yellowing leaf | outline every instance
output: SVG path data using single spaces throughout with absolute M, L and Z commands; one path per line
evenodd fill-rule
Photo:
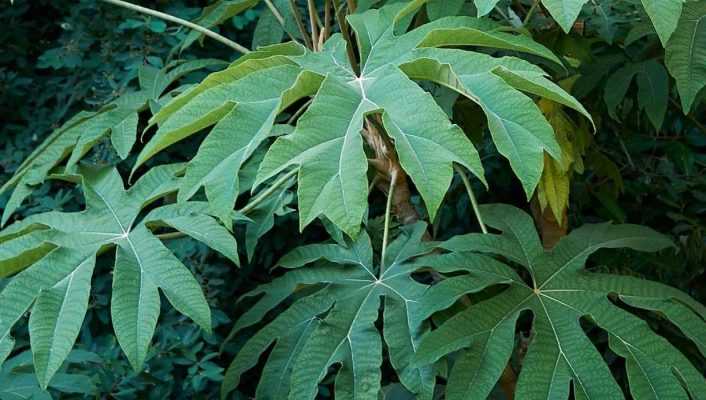
M 558 161 L 545 154 L 542 176 L 537 189 L 537 194 L 542 212 L 549 207 L 557 221 L 563 221 L 565 211 L 568 207 L 570 192 L 570 183 L 573 172 L 581 172 L 583 168 L 582 157 L 586 144 L 583 138 L 588 134 L 586 126 L 580 127 L 576 125 L 562 109 L 561 105 L 543 99 L 538 102 L 540 108 L 554 129 L 557 140 L 561 148 L 562 159 Z

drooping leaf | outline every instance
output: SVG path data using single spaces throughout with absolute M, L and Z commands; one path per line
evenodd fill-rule
M 541 180 L 537 188 L 537 197 L 542 212 L 548 208 L 552 211 L 555 221 L 563 224 L 565 212 L 569 204 L 571 178 L 574 172 L 583 173 L 583 160 L 586 144 L 584 138 L 590 136 L 587 125 L 576 125 L 564 111 L 561 105 L 542 99 L 538 103 L 540 108 L 554 129 L 556 136 L 561 148 L 562 154 L 561 161 L 557 161 L 545 155 L 545 162 Z
M 635 398 L 687 398 L 686 393 L 697 399 L 704 399 L 706 387 L 704 376 L 676 347 L 659 335 L 639 317 L 611 301 L 612 298 L 623 299 L 633 307 L 661 312 L 669 318 L 676 314 L 672 304 L 680 304 L 674 321 L 685 326 L 684 334 L 696 342 L 704 339 L 700 332 L 706 331 L 706 308 L 682 292 L 657 283 L 627 276 L 613 275 L 585 271 L 585 263 L 590 255 L 601 248 L 630 248 L 641 251 L 656 251 L 672 245 L 668 239 L 647 228 L 633 225 L 587 224 L 561 240 L 553 250 L 545 251 L 541 246 L 530 217 L 520 210 L 503 204 L 480 207 L 487 224 L 502 231 L 500 235 L 484 235 L 472 234 L 455 238 L 443 247 L 459 251 L 447 255 L 453 262 L 442 262 L 440 257 L 417 260 L 443 273 L 463 271 L 468 274 L 447 278 L 443 282 L 460 280 L 486 280 L 484 287 L 499 285 L 505 286 L 498 293 L 456 314 L 423 339 L 417 353 L 417 365 L 425 365 L 450 352 L 461 350 L 459 358 L 450 374 L 447 395 L 448 399 L 485 398 L 498 380 L 513 351 L 515 326 L 521 313 L 529 310 L 533 316 L 532 336 L 517 384 L 516 396 L 523 399 L 568 398 L 572 386 L 576 397 L 585 399 L 625 398 L 605 361 L 579 322 L 585 317 L 609 335 L 611 349 L 626 360 L 631 391 Z M 519 263 L 528 275 L 527 281 L 520 278 L 509 265 L 504 265 L 505 274 L 500 278 L 496 272 L 489 282 L 487 268 L 473 258 L 478 252 L 507 257 Z M 423 303 L 434 304 L 438 302 L 437 297 L 428 297 Z
M 686 2 L 676 30 L 666 45 L 665 62 L 668 70 L 676 80 L 684 113 L 689 113 L 697 96 L 706 85 L 706 1 Z
M 421 308 L 418 300 L 429 287 L 412 279 L 411 274 L 416 271 L 413 259 L 428 252 L 433 247 L 420 241 L 425 229 L 424 224 L 417 224 L 389 245 L 384 271 L 374 263 L 372 246 L 366 232 L 361 233 L 356 240 L 344 244 L 315 244 L 296 249 L 280 260 L 279 265 L 291 271 L 245 296 L 260 298 L 236 323 L 236 332 L 259 322 L 266 314 L 295 293 L 298 286 L 305 285 L 310 289 L 309 295 L 295 299 L 291 305 L 246 342 L 227 371 L 222 392 L 224 396 L 238 386 L 242 374 L 257 364 L 260 355 L 274 343 L 257 389 L 258 396 L 277 398 L 314 399 L 318 390 L 318 382 L 328 375 L 329 367 L 339 362 L 342 366 L 335 378 L 336 398 L 377 399 L 381 384 L 382 340 L 386 342 L 392 364 L 405 387 L 422 399 L 431 399 L 435 382 L 435 373 L 432 367 L 411 368 L 410 363 L 422 334 L 429 329 L 425 320 L 436 308 Z M 381 333 L 375 326 L 381 304 L 380 298 L 384 298 L 383 328 Z

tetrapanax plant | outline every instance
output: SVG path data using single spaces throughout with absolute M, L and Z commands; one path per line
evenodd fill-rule
M 203 202 L 189 202 L 158 207 L 142 215 L 146 207 L 174 191 L 179 184 L 176 175 L 184 166 L 176 164 L 153 168 L 126 191 L 117 170 L 80 171 L 86 203 L 85 211 L 72 213 L 50 212 L 31 216 L 6 228 L 0 235 L 0 276 L 5 277 L 20 270 L 0 294 L 0 343 L 9 343 L 11 327 L 32 307 L 29 324 L 35 369 L 40 383 L 45 388 L 71 350 L 79 332 L 87 309 L 92 277 L 97 255 L 114 248 L 115 256 L 111 316 L 117 338 L 131 364 L 139 370 L 145 361 L 160 311 L 159 289 L 176 309 L 196 322 L 207 331 L 211 329 L 211 312 L 199 284 L 188 269 L 162 243 L 151 231 L 164 226 L 171 227 L 204 243 L 237 263 L 237 253 L 235 241 L 225 228 L 208 214 L 208 205 Z
M 388 247 L 384 261 L 375 261 L 370 237 L 363 231 L 355 241 L 347 240 L 343 243 L 313 244 L 298 248 L 283 257 L 276 265 L 290 270 L 281 277 L 245 295 L 243 299 L 259 297 L 256 303 L 236 322 L 234 333 L 260 322 L 266 314 L 292 297 L 293 302 L 273 320 L 248 340 L 233 361 L 226 375 L 222 392 L 224 396 L 237 387 L 242 374 L 256 365 L 261 355 L 275 343 L 258 384 L 256 397 L 264 399 L 315 398 L 320 380 L 327 376 L 330 367 L 340 363 L 335 382 L 335 398 L 375 399 L 380 391 L 384 340 L 391 362 L 403 384 L 421 399 L 430 399 L 434 391 L 436 371 L 433 366 L 412 367 L 410 362 L 422 336 L 429 328 L 426 318 L 441 307 L 437 304 L 426 307 L 419 300 L 430 287 L 415 281 L 411 275 L 417 270 L 412 262 L 414 258 L 433 250 L 432 242 L 421 242 L 427 225 L 421 222 L 411 226 Z M 375 326 L 384 303 L 382 332 Z M 307 287 L 308 294 L 297 296 L 302 287 Z
M 637 399 L 706 399 L 706 381 L 703 375 L 680 350 L 654 331 L 637 311 L 657 313 L 677 327 L 681 333 L 697 347 L 702 356 L 706 355 L 706 308 L 682 292 L 661 284 L 633 277 L 592 272 L 585 268 L 588 257 L 599 249 L 624 247 L 642 251 L 657 251 L 673 245 L 669 239 L 647 228 L 635 225 L 616 225 L 606 224 L 584 225 L 565 237 L 550 251 L 545 251 L 536 233 L 531 217 L 519 209 L 504 205 L 485 205 L 480 208 L 487 224 L 499 230 L 501 234 L 470 234 L 456 237 L 439 245 L 452 253 L 420 259 L 417 263 L 451 275 L 440 284 L 462 288 L 466 281 L 483 281 L 485 288 L 498 287 L 502 288 L 450 318 L 424 338 L 418 349 L 415 365 L 427 365 L 450 353 L 461 350 L 450 373 L 446 394 L 448 399 L 487 398 L 513 353 L 516 326 L 522 313 L 529 310 L 533 317 L 528 349 L 522 363 L 515 396 L 522 399 L 567 399 L 571 391 L 577 399 L 623 399 L 624 395 L 603 356 L 586 333 L 586 323 L 594 325 L 607 334 L 610 350 L 625 360 L 631 395 Z M 431 293 L 422 302 L 422 307 L 438 304 L 439 297 Z M 470 293 L 480 290 L 468 285 Z
M 491 133 L 499 152 L 509 159 L 528 196 L 532 194 L 541 176 L 545 151 L 559 160 L 560 150 L 551 127 L 533 101 L 523 91 L 556 101 L 588 115 L 581 105 L 561 88 L 550 81 L 539 67 L 515 57 L 493 57 L 482 52 L 437 48 L 447 46 L 470 46 L 528 53 L 552 61 L 558 61 L 547 49 L 525 36 L 508 33 L 492 22 L 468 17 L 443 18 L 401 34 L 409 23 L 409 16 L 422 2 L 398 3 L 350 16 L 349 21 L 356 34 L 360 67 L 353 66 L 348 56 L 350 46 L 339 33 L 330 37 L 319 51 L 311 51 L 295 43 L 270 46 L 242 57 L 225 70 L 213 74 L 160 110 L 151 120 L 160 127 L 138 156 L 135 170 L 161 150 L 212 125 L 212 129 L 188 167 L 179 195 L 180 200 L 190 199 L 203 186 L 215 213 L 227 215 L 238 193 L 238 169 L 267 137 L 279 114 L 300 99 L 314 97 L 309 106 L 297 120 L 293 133 L 277 139 L 269 149 L 260 167 L 256 185 L 286 170 L 298 171 L 298 204 L 302 229 L 319 216 L 325 216 L 349 235 L 357 234 L 367 207 L 368 190 L 366 142 L 376 151 L 395 153 L 404 171 L 409 175 L 425 202 L 430 218 L 434 217 L 451 182 L 453 162 L 460 164 L 485 181 L 478 153 L 460 128 L 452 123 L 434 99 L 412 80 L 427 80 L 446 86 L 479 104 L 487 117 Z M 395 148 L 384 148 L 373 129 L 363 130 L 367 117 L 380 114 L 380 123 L 391 141 L 382 141 Z
M 585 271 L 586 258 L 598 248 L 630 247 L 639 250 L 659 250 L 671 243 L 646 227 L 591 225 L 579 228 L 550 251 L 544 251 L 529 216 L 509 206 L 477 207 L 465 169 L 486 184 L 483 166 L 472 142 L 419 81 L 427 81 L 467 98 L 480 108 L 497 151 L 508 160 L 529 199 L 541 178 L 546 154 L 561 163 L 562 149 L 551 125 L 535 102 L 536 98 L 572 109 L 590 119 L 588 112 L 540 68 L 519 55 L 557 66 L 562 62 L 544 46 L 487 19 L 435 16 L 428 24 L 419 10 L 427 1 L 347 1 L 349 16 L 339 0 L 324 1 L 324 21 L 317 21 L 316 2 L 309 0 L 310 29 L 305 28 L 296 1 L 287 2 L 300 34 L 282 27 L 295 40 L 250 51 L 210 31 L 196 30 L 246 53 L 222 71 L 209 75 L 200 84 L 167 92 L 182 73 L 217 63 L 209 60 L 140 71 L 141 89 L 92 114 L 81 114 L 48 138 L 0 191 L 14 189 L 3 218 L 5 222 L 32 190 L 49 177 L 79 182 L 86 198 L 86 210 L 78 213 L 51 212 L 27 217 L 0 232 L 0 276 L 12 276 L 0 294 L 0 359 L 12 352 L 11 328 L 30 307 L 30 339 L 39 382 L 45 388 L 74 344 L 85 315 L 96 257 L 115 249 L 111 314 L 118 341 L 137 370 L 144 363 L 159 314 L 159 289 L 176 309 L 209 331 L 211 311 L 194 276 L 160 241 L 181 233 L 159 233 L 169 227 L 200 240 L 238 265 L 237 245 L 231 234 L 234 222 L 246 222 L 246 249 L 250 260 L 258 239 L 275 224 L 274 215 L 287 213 L 296 174 L 297 211 L 301 229 L 319 218 L 334 241 L 297 248 L 277 263 L 290 271 L 246 295 L 255 305 L 238 320 L 233 333 L 243 333 L 263 322 L 264 327 L 245 342 L 228 371 L 222 391 L 224 397 L 238 387 L 241 377 L 270 349 L 255 395 L 259 398 L 313 399 L 320 383 L 335 367 L 335 398 L 378 399 L 385 354 L 402 385 L 420 399 L 431 399 L 448 360 L 455 360 L 445 394 L 450 398 L 483 398 L 491 391 L 513 352 L 515 327 L 522 312 L 533 313 L 533 334 L 517 388 L 517 398 L 568 398 L 572 384 L 575 398 L 623 398 L 623 394 L 583 327 L 593 325 L 608 333 L 610 350 L 626 360 L 630 389 L 636 398 L 703 398 L 706 388 L 703 376 L 677 348 L 655 333 L 633 310 L 664 315 L 703 353 L 705 309 L 681 292 L 652 282 Z M 395 201 L 401 192 L 409 200 L 408 175 L 433 221 L 450 186 L 454 169 L 459 171 L 483 230 L 482 215 L 503 234 L 472 234 L 451 239 L 435 250 L 423 222 L 409 226 L 387 247 L 392 211 L 403 225 L 420 218 L 412 206 L 411 216 Z M 141 118 L 149 114 L 148 141 L 137 153 L 130 178 L 142 176 L 126 189 L 117 168 L 88 169 L 79 160 L 100 140 L 109 137 L 121 158 L 130 160 Z M 387 195 L 380 257 L 376 257 L 368 232 L 360 228 L 370 210 L 369 188 L 382 186 Z M 205 137 L 189 163 L 153 167 L 155 155 L 173 144 L 203 132 Z M 255 0 L 217 1 L 198 21 L 210 27 L 259 2 Z M 447 316 L 464 304 L 466 308 L 432 331 L 432 315 L 443 310 Z M 584 2 L 542 1 L 549 8 L 559 7 L 570 15 Z M 284 18 L 274 3 L 265 1 L 275 20 Z M 103 0 L 141 11 L 146 9 L 118 0 Z M 236 200 L 250 196 L 251 200 L 235 213 Z M 368 164 L 375 168 L 374 186 L 369 183 Z M 495 6 L 498 1 L 475 1 L 479 7 Z M 337 17 L 340 33 L 334 33 L 332 13 Z M 702 28 L 687 16 L 694 33 Z M 470 346 L 456 357 L 444 356 Z M 184 45 L 200 37 L 194 33 Z

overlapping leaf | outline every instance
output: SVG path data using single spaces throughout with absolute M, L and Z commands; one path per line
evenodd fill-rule
M 626 276 L 604 274 L 585 271 L 585 263 L 591 254 L 599 249 L 626 247 L 643 251 L 655 251 L 672 245 L 668 239 L 647 228 L 633 225 L 585 225 L 561 240 L 552 251 L 544 251 L 537 236 L 530 216 L 510 206 L 492 205 L 480 209 L 488 224 L 502 231 L 500 235 L 472 234 L 455 238 L 441 246 L 454 253 L 418 261 L 444 273 L 462 271 L 468 274 L 444 280 L 451 286 L 458 280 L 484 280 L 485 287 L 496 286 L 504 287 L 501 291 L 455 315 L 423 339 L 417 353 L 417 365 L 426 365 L 451 352 L 462 350 L 450 374 L 447 392 L 447 399 L 485 398 L 498 380 L 512 353 L 515 341 L 515 326 L 521 313 L 529 310 L 533 316 L 532 334 L 517 385 L 517 399 L 567 399 L 571 391 L 580 399 L 623 399 L 624 395 L 603 358 L 582 327 L 582 322 L 589 321 L 608 334 L 611 350 L 626 360 L 630 390 L 634 398 L 669 399 L 706 398 L 706 381 L 702 373 L 673 345 L 650 328 L 646 322 L 618 304 L 622 302 L 636 308 L 661 313 L 679 328 L 685 336 L 696 344 L 703 355 L 706 336 L 706 308 L 682 292 L 657 283 Z M 529 279 L 522 280 L 509 265 L 495 261 L 489 269 L 484 253 L 495 254 L 522 266 Z M 438 299 L 430 296 L 422 302 L 434 304 Z
M 559 62 L 552 53 L 526 36 L 509 34 L 492 22 L 466 17 L 442 18 L 403 34 L 395 34 L 395 29 L 402 29 L 409 13 L 422 5 L 423 1 L 395 4 L 351 16 L 350 20 L 358 41 L 362 63 L 360 76 L 355 74 L 346 54 L 346 43 L 339 34 L 331 37 L 320 52 L 310 52 L 293 43 L 272 46 L 250 53 L 225 70 L 209 77 L 200 85 L 163 108 L 152 120 L 160 129 L 138 157 L 138 166 L 162 149 L 213 124 L 213 129 L 188 167 L 184 186 L 180 189 L 180 200 L 187 200 L 203 185 L 214 210 L 225 215 L 232 209 L 238 185 L 238 171 L 256 147 L 262 143 L 280 112 L 301 98 L 313 96 L 311 104 L 298 120 L 293 134 L 276 139 L 263 160 L 256 184 L 260 184 L 286 170 L 298 169 L 298 206 L 302 228 L 321 215 L 326 217 L 351 236 L 355 236 L 367 207 L 367 161 L 361 132 L 365 118 L 370 114 L 381 114 L 384 127 L 394 142 L 401 164 L 421 194 L 433 219 L 451 182 L 453 162 L 463 165 L 484 182 L 483 170 L 476 150 L 460 128 L 452 124 L 440 106 L 412 79 L 433 81 L 448 86 L 481 105 L 487 116 L 493 137 L 500 152 L 508 158 L 529 197 L 540 179 L 545 151 L 559 159 L 560 151 L 551 128 L 527 93 L 548 98 L 576 109 L 589 116 L 577 101 L 548 79 L 540 68 L 514 57 L 497 58 L 471 51 L 434 49 L 438 47 L 465 45 L 528 53 Z
M 335 381 L 336 398 L 353 399 L 377 399 L 381 384 L 382 340 L 386 343 L 392 364 L 405 387 L 422 399 L 431 399 L 435 382 L 435 373 L 432 367 L 413 368 L 410 364 L 422 334 L 429 329 L 425 320 L 437 307 L 423 308 L 419 300 L 429 287 L 414 280 L 411 275 L 415 270 L 411 263 L 414 258 L 430 251 L 432 246 L 420 242 L 426 226 L 418 223 L 390 244 L 383 268 L 377 268 L 368 234 L 361 233 L 357 240 L 339 244 L 316 244 L 298 248 L 280 260 L 279 265 L 291 271 L 245 296 L 260 298 L 236 323 L 236 332 L 259 322 L 270 311 L 290 298 L 294 301 L 272 321 L 250 338 L 239 352 L 227 372 L 223 389 L 224 396 L 237 387 L 242 374 L 256 365 L 261 355 L 274 344 L 257 387 L 257 397 L 279 399 L 313 399 L 317 394 L 319 382 L 328 375 L 329 367 L 340 364 Z M 381 297 L 384 305 L 382 333 L 375 326 L 381 305 Z M 306 295 L 298 296 L 296 291 L 306 285 Z
M 663 65 L 654 60 L 626 65 L 617 70 L 609 77 L 604 92 L 604 100 L 608 109 L 609 115 L 615 119 L 619 119 L 616 110 L 618 106 L 624 99 L 633 80 L 636 79 L 638 88 L 638 103 L 641 110 L 643 110 L 656 130 L 660 130 L 665 117 L 669 100 L 669 77 Z
M 207 213 L 208 205 L 198 201 L 156 208 L 141 219 L 141 213 L 145 207 L 164 196 L 175 191 L 178 186 L 177 173 L 184 169 L 182 165 L 168 165 L 152 169 L 128 190 L 124 190 L 121 177 L 115 169 L 81 170 L 86 204 L 85 211 L 73 213 L 51 212 L 31 216 L 0 231 L 0 253 L 18 255 L 0 260 L 0 270 L 4 273 L 17 273 L 0 294 L 0 343 L 7 345 L 12 327 L 31 306 L 30 335 L 36 373 L 42 386 L 46 387 L 71 350 L 81 327 L 86 311 L 96 256 L 111 248 L 116 248 L 111 315 L 117 338 L 128 359 L 135 369 L 139 369 L 145 361 L 160 311 L 159 289 L 175 308 L 207 330 L 212 326 L 210 310 L 198 283 L 191 273 L 150 230 L 161 227 L 171 227 L 208 245 L 234 262 L 238 262 L 236 244 L 226 229 Z M 12 264 L 6 269 L 5 262 Z
M 187 73 L 203 68 L 222 65 L 223 61 L 213 60 L 196 60 L 182 63 L 173 63 L 162 69 L 144 66 L 140 69 L 139 76 L 141 90 L 124 95 L 96 112 L 83 112 L 78 114 L 49 136 L 20 166 L 12 178 L 0 188 L 0 193 L 13 190 L 3 212 L 2 225 L 6 223 L 14 212 L 34 189 L 46 179 L 50 172 L 68 158 L 65 168 L 65 172 L 71 172 L 81 158 L 102 139 L 109 137 L 118 155 L 123 159 L 127 157 L 137 138 L 138 114 L 152 104 L 167 101 L 163 95 L 170 85 Z
M 653 24 L 660 39 L 665 45 L 676 28 L 682 11 L 684 0 L 641 0 L 642 5 Z M 566 33 L 570 31 L 582 10 L 583 6 L 587 4 L 590 0 L 542 0 L 542 4 Z M 498 5 L 499 0 L 475 0 L 479 16 L 487 15 Z
M 706 85 L 706 1 L 699 1 L 686 3 L 676 31 L 672 36 L 666 47 L 665 62 L 671 74 L 676 80 L 681 100 L 683 111 L 689 113 L 698 94 Z

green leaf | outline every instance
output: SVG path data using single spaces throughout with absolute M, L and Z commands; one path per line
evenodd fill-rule
M 420 242 L 426 226 L 418 224 L 389 244 L 384 273 L 374 264 L 372 247 L 367 233 L 362 232 L 355 242 L 349 241 L 346 245 L 318 244 L 301 247 L 284 257 L 279 263 L 291 271 L 245 296 L 260 298 L 236 324 L 235 332 L 259 322 L 268 312 L 293 295 L 298 286 L 307 285 L 310 294 L 299 298 L 246 342 L 227 371 L 222 392 L 224 396 L 237 387 L 242 374 L 256 364 L 261 354 L 275 342 L 257 388 L 258 395 L 279 393 L 278 398 L 314 399 L 318 390 L 318 383 L 328 375 L 329 367 L 337 363 L 342 365 L 335 378 L 336 398 L 377 398 L 381 383 L 382 341 L 386 343 L 392 364 L 405 387 L 421 399 L 431 399 L 435 381 L 435 373 L 432 367 L 414 368 L 410 363 L 422 334 L 429 329 L 425 320 L 433 310 L 419 308 L 418 300 L 429 287 L 413 280 L 410 275 L 419 268 L 412 263 L 413 259 L 430 251 L 431 247 Z M 379 315 L 380 296 L 385 302 L 382 333 L 375 327 Z
M 220 0 L 215 3 L 205 8 L 201 15 L 192 22 L 205 28 L 210 29 L 239 14 L 253 7 L 258 4 L 260 0 Z M 203 39 L 204 35 L 196 31 L 190 31 L 184 40 L 180 47 L 182 51 L 192 45 L 195 41 Z
M 367 206 L 367 160 L 363 147 L 363 140 L 360 134 L 365 114 L 375 109 L 375 105 L 365 99 L 352 87 L 327 76 L 309 109 L 300 119 L 294 132 L 290 135 L 277 139 L 270 149 L 261 165 L 258 181 L 263 181 L 292 165 L 300 166 L 298 195 L 300 216 L 300 225 L 301 229 L 320 215 L 324 215 L 351 236 L 356 235 Z
M 367 208 L 367 157 L 362 133 L 365 119 L 371 114 L 380 114 L 386 132 L 393 138 L 401 164 L 421 194 L 430 216 L 434 217 L 451 182 L 453 162 L 463 165 L 485 183 L 483 171 L 477 152 L 460 128 L 452 124 L 443 110 L 413 79 L 431 79 L 449 85 L 482 104 L 491 123 L 496 144 L 509 159 L 523 182 L 526 192 L 531 195 L 541 175 L 544 150 L 559 158 L 560 152 L 551 128 L 530 98 L 519 91 L 542 96 L 569 106 L 588 116 L 586 110 L 567 93 L 549 81 L 541 69 L 519 59 L 510 57 L 496 58 L 480 53 L 457 50 L 433 50 L 428 47 L 459 46 L 488 47 L 532 54 L 554 62 L 561 63 L 548 49 L 525 36 L 504 32 L 503 27 L 493 22 L 466 17 L 442 18 L 402 34 L 395 34 L 394 26 L 405 27 L 404 16 L 418 9 L 425 1 L 394 4 L 352 15 L 348 18 L 356 34 L 360 52 L 362 76 L 356 76 L 349 64 L 345 42 L 340 34 L 333 35 L 317 53 L 294 44 L 275 45 L 247 54 L 225 70 L 211 75 L 200 84 L 163 107 L 150 123 L 159 125 L 159 130 L 139 155 L 135 169 L 165 148 L 205 128 L 213 127 L 190 165 L 178 198 L 185 202 L 203 186 L 214 212 L 225 222 L 239 192 L 238 171 L 267 136 L 280 113 L 301 98 L 314 97 L 297 121 L 293 133 L 278 138 L 270 147 L 261 165 L 255 184 L 260 184 L 293 167 L 298 171 L 298 202 L 301 229 L 319 217 L 328 219 L 349 235 L 355 236 Z M 470 75 L 475 64 L 482 65 L 486 77 L 463 89 L 454 82 L 445 82 L 428 57 Z M 505 96 L 514 99 L 512 104 L 502 101 Z
M 636 64 L 628 64 L 620 68 L 608 78 L 608 83 L 604 90 L 604 98 L 610 117 L 620 121 L 616 108 L 623 102 L 633 80 L 636 79 L 638 88 L 638 95 L 637 99 L 641 110 L 644 110 L 648 118 L 656 130 L 660 130 L 666 114 L 669 98 L 669 81 L 667 73 L 663 65 L 654 60 L 650 60 Z
M 145 217 L 141 218 L 144 208 L 156 200 L 176 191 L 179 185 L 176 175 L 183 171 L 183 164 L 154 167 L 128 190 L 124 190 L 122 179 L 115 169 L 80 170 L 83 177 L 82 186 L 86 201 L 86 210 L 72 213 L 52 212 L 30 216 L 0 232 L 0 247 L 24 254 L 37 254 L 36 260 L 25 262 L 27 268 L 11 278 L 0 295 L 0 340 L 7 340 L 12 327 L 34 303 L 30 318 L 30 336 L 38 377 L 43 387 L 47 386 L 69 352 L 76 338 L 85 314 L 95 256 L 110 248 L 117 247 L 111 306 L 111 315 L 117 338 L 133 367 L 139 370 L 145 360 L 160 311 L 159 289 L 177 310 L 193 320 L 208 332 L 211 328 L 211 313 L 200 286 L 191 273 L 149 229 L 171 226 L 199 240 L 237 263 L 237 253 L 234 240 L 209 212 L 207 203 L 187 202 L 182 204 L 155 208 Z M 25 239 L 23 246 L 14 244 Z
M 682 11 L 684 0 L 642 0 L 642 4 L 651 20 L 660 39 L 663 45 L 667 45 L 669 39 L 677 27 Z
M 432 21 L 441 18 L 451 16 L 456 16 L 462 10 L 465 0 L 431 0 L 427 2 L 426 7 L 427 14 Z
M 542 0 L 542 3 L 553 17 L 566 33 L 569 33 L 580 13 L 583 7 L 589 0 Z
M 667 71 L 661 63 L 652 60 L 641 64 L 641 69 L 637 76 L 638 94 L 638 99 L 640 107 L 646 114 L 648 118 L 658 132 L 662 127 L 667 110 L 669 99 L 669 79 Z
M 499 152 L 509 160 L 513 170 L 522 183 L 528 198 L 533 194 L 541 176 L 545 151 L 557 160 L 561 160 L 561 150 L 554 136 L 553 130 L 536 105 L 531 99 L 516 89 L 494 72 L 496 67 L 504 61 L 480 54 L 469 55 L 462 51 L 429 49 L 418 51 L 414 57 L 420 60 L 403 66 L 403 70 L 414 78 L 431 80 L 447 86 L 472 100 L 481 106 L 487 117 L 491 134 Z M 513 69 L 524 68 L 532 72 L 541 74 L 541 70 L 528 63 L 516 63 L 509 62 L 504 63 Z
M 676 79 L 678 91 L 681 97 L 682 108 L 685 114 L 690 111 L 698 94 L 706 85 L 706 1 L 699 1 L 695 2 L 686 2 L 676 30 L 666 45 L 665 62 L 667 67 L 672 76 Z
M 257 49 L 262 46 L 277 44 L 281 42 L 285 32 L 282 26 L 272 12 L 268 9 L 266 9 L 261 14 L 256 25 L 253 35 L 252 49 Z
M 630 248 L 642 251 L 657 251 L 673 245 L 670 240 L 645 227 L 630 225 L 585 225 L 561 240 L 553 250 L 545 251 L 537 239 L 531 217 L 509 206 L 492 205 L 480 207 L 487 225 L 503 231 L 502 236 L 474 234 L 456 238 L 444 247 L 462 250 L 442 257 L 456 257 L 441 263 L 436 259 L 418 261 L 449 275 L 443 282 L 463 280 L 482 282 L 481 288 L 504 283 L 504 289 L 458 313 L 424 338 L 417 352 L 415 365 L 425 365 L 449 353 L 462 350 L 450 374 L 447 395 L 450 400 L 487 397 L 507 364 L 515 343 L 515 325 L 522 311 L 530 311 L 533 316 L 532 335 L 518 380 L 516 396 L 523 399 L 568 398 L 571 385 L 578 398 L 625 398 L 607 365 L 579 322 L 586 316 L 609 335 L 611 349 L 626 360 L 631 392 L 635 398 L 686 398 L 686 392 L 695 398 L 703 398 L 706 382 L 703 376 L 677 348 L 650 328 L 644 321 L 608 299 L 616 295 L 635 307 L 659 312 L 684 327 L 684 331 L 698 343 L 703 338 L 699 331 L 706 331 L 706 308 L 680 291 L 652 282 L 625 276 L 601 274 L 585 271 L 585 263 L 592 253 L 602 248 Z M 509 254 L 524 267 L 529 277 L 528 281 L 521 279 L 510 266 L 504 265 L 505 274 L 494 272 L 495 280 L 488 280 L 489 266 L 473 258 L 476 251 L 506 256 L 505 248 L 515 248 Z M 421 301 L 432 306 L 438 303 L 438 296 L 429 296 Z
M 13 350 L 14 346 L 14 340 L 10 337 L 6 336 L 5 338 L 0 341 L 0 368 Z
M 34 304 L 29 323 L 30 336 L 34 359 L 35 370 L 41 387 L 46 389 L 52 376 L 57 372 L 70 352 L 81 328 L 88 305 L 92 274 L 95 264 L 95 258 L 91 256 L 80 264 L 74 271 L 51 287 L 41 291 Z
M 0 189 L 0 194 L 13 190 L 3 212 L 1 225 L 5 225 L 11 216 L 28 196 L 42 183 L 47 179 L 50 173 L 65 160 L 66 164 L 63 168 L 63 173 L 75 173 L 76 165 L 84 155 L 103 139 L 109 136 L 116 151 L 121 158 L 125 159 L 136 141 L 138 120 L 138 114 L 147 109 L 150 101 L 160 99 L 166 89 L 175 81 L 184 75 L 198 69 L 222 65 L 223 61 L 213 60 L 195 60 L 182 63 L 173 63 L 160 70 L 144 68 L 140 69 L 140 80 L 141 90 L 124 95 L 93 113 L 83 112 L 79 113 L 54 132 L 25 159 L 16 172 Z
M 246 244 L 246 251 L 249 261 L 252 261 L 258 241 L 263 236 L 273 228 L 276 216 L 284 215 L 292 211 L 288 206 L 294 199 L 293 193 L 289 190 L 293 184 L 293 180 L 290 184 L 283 185 L 265 201 L 248 213 L 248 217 L 252 220 L 246 224 L 246 232 L 245 236 Z
M 627 64 L 617 70 L 610 76 L 604 89 L 603 97 L 609 115 L 616 120 L 620 119 L 617 114 L 617 107 L 621 104 L 625 97 L 635 76 L 638 72 L 638 68 L 633 64 Z
M 566 33 L 570 31 L 579 15 L 583 7 L 589 0 L 542 0 L 542 3 L 553 17 Z M 482 16 L 486 15 L 492 11 L 499 1 L 500 0 L 475 0 L 475 4 L 478 10 L 478 15 Z
M 155 282 L 147 276 L 135 255 L 119 246 L 117 251 L 113 281 L 111 304 L 111 317 L 116 336 L 120 345 L 133 368 L 139 370 L 145 362 L 152 337 L 156 328 L 160 305 L 158 288 Z

